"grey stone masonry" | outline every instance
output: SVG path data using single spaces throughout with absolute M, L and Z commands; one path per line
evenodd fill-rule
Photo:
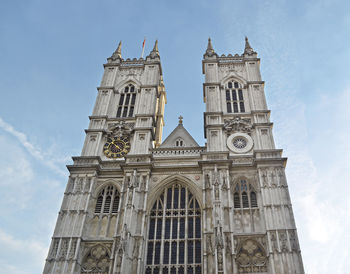
M 105 274 L 130 273 L 208 273 L 212 274 L 227 273 L 303 274 L 304 270 L 285 172 L 286 158 L 282 157 L 282 150 L 275 148 L 269 111 L 265 100 L 264 85 L 260 73 L 260 60 L 246 37 L 244 53 L 240 55 L 217 55 L 210 39 L 202 63 L 205 80 L 203 86 L 203 96 L 205 104 L 204 125 L 205 146 L 200 146 L 185 128 L 185 119 L 179 116 L 179 124 L 162 144 L 162 134 L 166 96 L 157 41 L 149 55 L 143 59 L 122 59 L 122 42 L 104 66 L 104 73 L 88 128 L 81 156 L 73 158 L 73 164 L 67 166 L 70 174 L 43 273 L 101 273 Z

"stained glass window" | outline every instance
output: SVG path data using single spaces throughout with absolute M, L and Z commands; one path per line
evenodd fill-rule
M 226 100 L 227 112 L 230 113 L 234 113 L 245 112 L 244 98 L 243 93 L 242 86 L 240 83 L 231 81 L 227 83 L 226 96 Z
M 136 100 L 136 90 L 134 86 L 135 85 L 130 84 L 124 88 L 124 93 L 121 94 L 119 100 L 116 117 L 133 117 L 134 113 L 134 108 Z
M 188 273 L 201 273 L 202 270 L 201 265 L 202 260 L 201 247 L 201 211 L 198 202 L 191 193 L 188 188 L 179 184 L 175 184 L 165 189 L 160 197 L 155 203 L 150 213 L 146 268 L 146 272 L 151 274 L 158 273 L 161 267 L 163 273 L 167 274 L 172 273 L 179 274 L 187 272 Z

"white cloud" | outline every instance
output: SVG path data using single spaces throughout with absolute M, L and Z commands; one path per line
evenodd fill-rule
M 7 123 L 0 117 L 0 128 L 2 129 L 13 136 L 17 138 L 17 139 L 21 144 L 29 153 L 31 155 L 36 159 L 40 161 L 43 164 L 47 166 L 58 174 L 64 176 L 66 176 L 66 172 L 64 172 L 62 168 L 56 165 L 57 159 L 54 158 L 47 154 L 43 153 L 41 149 L 29 142 L 28 139 L 27 135 L 15 129 L 14 127 Z
M 16 254 L 16 256 L 12 256 L 12 258 L 25 258 L 30 260 L 33 266 L 39 268 L 43 268 L 46 256 L 49 248 L 42 243 L 33 239 L 21 239 L 17 238 L 1 229 L 0 230 L 0 245 L 3 252 L 6 250 L 7 255 Z M 26 273 L 28 265 L 21 267 L 21 263 L 15 260 L 12 264 L 8 262 L 3 262 L 2 265 L 1 270 L 4 271 L 4 266 L 7 270 L 3 273 Z M 26 271 L 22 269 L 23 267 Z

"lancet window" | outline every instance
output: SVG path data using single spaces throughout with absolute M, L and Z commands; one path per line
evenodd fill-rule
M 226 100 L 227 112 L 230 113 L 234 113 L 245 112 L 244 98 L 243 95 L 243 88 L 241 84 L 235 81 L 231 81 L 227 83 L 226 88 Z
M 234 195 L 233 193 L 234 199 L 234 208 L 254 208 L 258 207 L 257 200 L 257 196 L 255 191 L 251 184 L 247 183 L 246 179 L 241 179 L 236 185 L 234 189 Z
M 169 274 L 181 274 L 185 273 L 190 274 L 202 274 L 201 263 L 201 211 L 198 202 L 188 188 L 179 184 L 175 184 L 165 189 L 159 198 L 154 204 L 150 213 L 146 265 L 146 274 L 164 273 Z
M 134 109 L 136 100 L 136 89 L 134 85 L 130 84 L 124 88 L 123 93 L 120 94 L 120 97 L 117 112 L 117 117 L 133 117 L 134 113 Z
M 114 214 L 118 213 L 119 204 L 120 196 L 118 191 L 115 186 L 109 185 L 100 191 L 100 192 L 98 196 L 95 208 L 95 213 L 100 214 Z

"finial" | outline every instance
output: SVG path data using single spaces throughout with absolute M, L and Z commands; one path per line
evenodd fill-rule
M 183 123 L 183 116 L 180 115 L 178 118 L 179 120 L 179 125 L 182 125 Z
M 208 43 L 206 51 L 204 55 L 204 57 L 206 56 L 210 57 L 217 54 L 215 52 L 212 45 L 211 39 L 209 36 L 208 40 Z
M 113 54 L 112 57 L 115 58 L 122 58 L 121 55 L 121 49 L 122 41 L 120 41 L 116 50 Z

